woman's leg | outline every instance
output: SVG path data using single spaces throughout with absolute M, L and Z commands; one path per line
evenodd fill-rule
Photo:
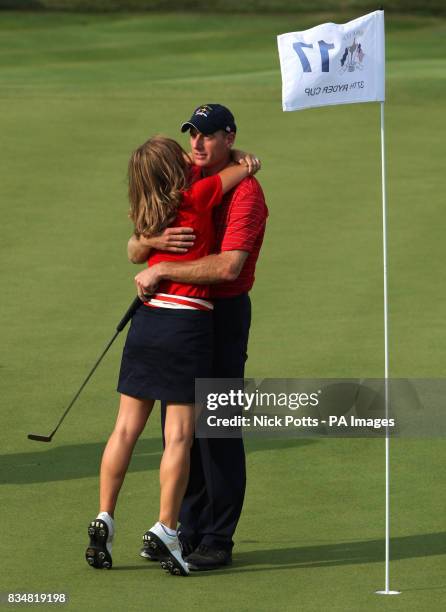
M 145 425 L 153 407 L 154 400 L 143 400 L 121 394 L 120 405 L 115 427 L 108 441 L 102 457 L 100 476 L 100 512 L 106 512 L 113 516 L 119 492 L 123 483 L 135 444 Z
M 165 439 L 165 447 L 160 466 L 160 485 L 161 489 L 160 502 L 160 512 L 159 521 L 171 529 L 176 529 L 181 503 L 185 493 L 189 477 L 190 461 L 190 451 L 194 434 L 194 407 L 190 404 L 168 404 L 166 410 L 166 416 L 164 433 Z

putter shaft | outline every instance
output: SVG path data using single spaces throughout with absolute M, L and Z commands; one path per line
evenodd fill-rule
M 138 309 L 142 304 L 141 300 L 137 297 L 136 297 L 119 323 L 116 328 L 116 331 L 112 338 L 109 342 L 89 373 L 79 389 L 62 415 L 55 428 L 49 436 L 45 436 L 36 434 L 28 434 L 28 439 L 44 442 L 50 442 L 75 402 L 99 365 L 105 355 L 119 334 L 125 327 Z

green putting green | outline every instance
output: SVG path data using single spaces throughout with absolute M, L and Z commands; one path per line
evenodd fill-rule
M 123 337 L 116 342 L 50 446 L 26 440 L 27 432 L 48 434 L 101 351 L 134 296 L 133 277 L 138 268 L 126 261 L 126 243 L 132 229 L 126 215 L 126 165 L 130 151 L 153 133 L 165 133 L 188 145 L 178 128 L 198 103 L 221 102 L 233 109 L 239 129 L 237 144 L 263 159 L 260 177 L 271 212 L 252 297 L 254 310 L 247 375 L 254 377 L 370 377 L 383 375 L 382 271 L 379 105 L 366 103 L 283 114 L 276 34 L 337 20 L 335 15 L 251 16 L 180 14 L 85 15 L 0 12 L 1 247 L 3 267 L 0 372 L 2 376 L 2 592 L 67 592 L 71 610 L 204 610 L 271 611 L 443 610 L 446 605 L 444 567 L 446 549 L 444 465 L 446 456 L 443 440 L 394 440 L 391 444 L 391 587 L 404 591 L 395 598 L 378 597 L 373 591 L 384 588 L 384 440 L 248 440 L 248 485 L 245 507 L 236 536 L 233 567 L 177 580 L 137 556 L 142 535 L 158 514 L 159 417 L 155 416 L 137 446 L 116 514 L 117 531 L 112 572 L 93 571 L 84 561 L 87 525 L 97 509 L 99 458 L 115 417 L 118 399 L 115 389 Z M 444 160 L 445 20 L 391 17 L 387 21 L 387 95 L 386 110 L 389 228 L 390 369 L 394 377 L 441 377 L 445 375 L 443 205 L 445 185 Z

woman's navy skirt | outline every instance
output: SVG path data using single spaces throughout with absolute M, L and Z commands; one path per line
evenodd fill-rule
M 132 320 L 123 351 L 118 387 L 120 393 L 142 399 L 158 399 L 166 402 L 193 403 L 195 395 L 195 378 L 208 378 L 212 376 L 212 341 L 213 331 L 212 312 L 196 310 L 156 308 L 143 305 L 137 311 Z

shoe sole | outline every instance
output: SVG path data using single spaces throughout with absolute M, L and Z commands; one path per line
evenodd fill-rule
M 88 534 L 90 538 L 90 542 L 85 553 L 86 560 L 89 565 L 97 569 L 112 569 L 112 558 L 106 547 L 106 543 L 108 538 L 108 528 L 105 522 L 98 519 L 91 522 L 88 530 Z
M 189 575 L 187 571 L 172 554 L 168 548 L 158 536 L 152 532 L 146 532 L 143 537 L 143 546 L 146 551 L 151 551 L 147 554 L 156 554 L 163 570 L 173 575 L 180 576 L 187 576 Z

